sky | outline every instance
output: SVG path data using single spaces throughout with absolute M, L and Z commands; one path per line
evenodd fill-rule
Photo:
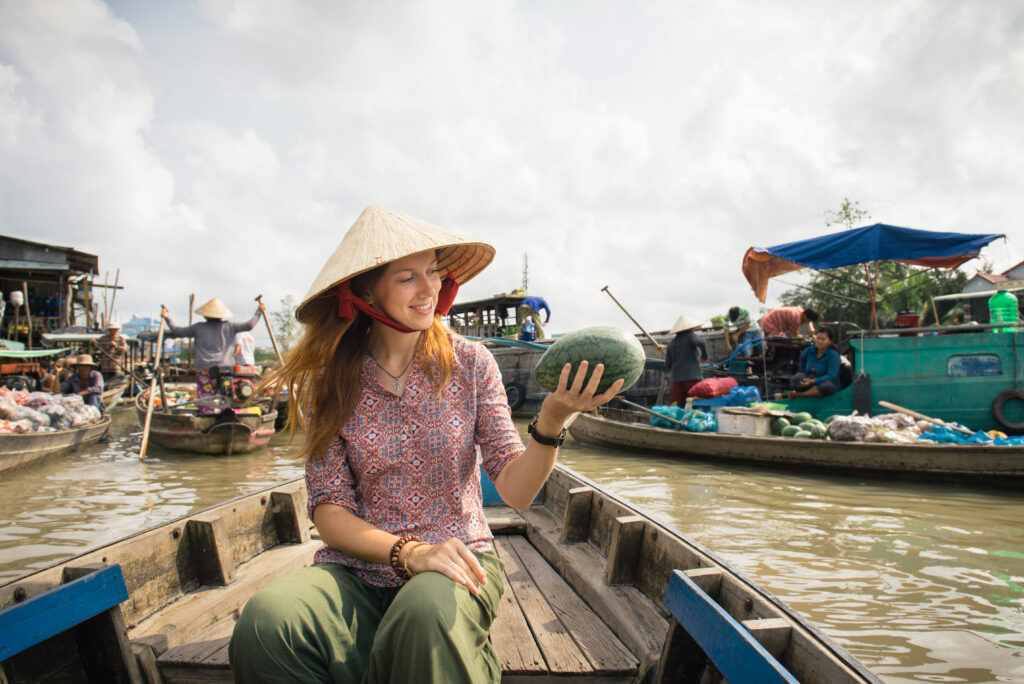
M 999 273 L 1024 259 L 1024 233 L 1019 212 L 1024 186 L 1024 3 L 1009 0 L 975 3 L 934 1 L 664 2 L 457 0 L 355 2 L 271 0 L 185 0 L 178 2 L 72 0 L 0 1 L 0 233 L 97 254 L 102 274 L 121 273 L 116 316 L 155 315 L 163 302 L 179 322 L 187 318 L 190 292 L 198 304 L 219 296 L 241 320 L 254 310 L 254 297 L 262 293 L 272 311 L 288 294 L 300 300 L 350 225 L 371 203 L 393 209 L 494 245 L 498 254 L 489 268 L 461 289 L 458 302 L 482 298 L 520 287 L 526 255 L 529 291 L 549 301 L 552 334 L 594 325 L 634 326 L 601 289 L 605 285 L 647 330 L 665 330 L 681 313 L 706 320 L 732 305 L 760 308 L 739 268 L 745 250 L 829 233 L 824 216 L 850 198 L 876 222 L 933 230 L 1007 234 L 982 252 Z M 795 275 L 772 281 L 767 307 L 787 288 Z

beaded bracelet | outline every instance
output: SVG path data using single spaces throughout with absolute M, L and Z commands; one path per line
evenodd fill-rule
M 410 569 L 408 565 L 413 550 L 424 543 L 418 540 L 412 540 L 407 544 L 408 550 L 405 559 L 402 563 L 403 568 L 410 578 L 417 573 Z
M 410 579 L 411 575 L 408 572 L 399 562 L 399 554 L 403 546 L 410 541 L 419 541 L 417 537 L 413 535 L 406 535 L 399 538 L 392 547 L 390 553 L 390 564 L 396 574 L 400 579 Z

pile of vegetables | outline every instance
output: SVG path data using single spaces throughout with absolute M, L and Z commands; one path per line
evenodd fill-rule
M 813 418 L 810 413 L 802 412 L 794 414 L 789 418 L 780 416 L 773 419 L 770 426 L 772 433 L 778 436 L 808 439 L 826 439 L 828 429 L 826 423 Z
M 102 416 L 99 410 L 85 403 L 80 395 L 62 395 L 43 392 L 12 391 L 5 387 L 0 387 L 0 434 L 9 433 L 51 432 L 84 426 L 100 421 Z

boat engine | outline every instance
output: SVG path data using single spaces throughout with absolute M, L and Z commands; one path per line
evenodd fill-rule
M 259 379 L 259 375 L 256 368 L 250 365 L 243 365 L 235 364 L 232 370 L 232 397 L 238 401 L 247 401 L 255 395 L 257 383 Z

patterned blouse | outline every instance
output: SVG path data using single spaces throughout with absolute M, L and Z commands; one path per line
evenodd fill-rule
M 395 396 L 377 383 L 375 361 L 366 355 L 359 380 L 364 391 L 352 415 L 322 459 L 306 462 L 309 518 L 319 503 L 334 503 L 374 526 L 397 535 L 414 534 L 426 543 L 439 543 L 456 536 L 475 552 L 490 549 L 492 536 L 483 514 L 479 464 L 493 480 L 525 447 L 512 420 L 498 365 L 492 355 L 481 345 L 451 335 L 455 363 L 452 380 L 439 397 L 436 386 L 414 362 L 402 396 Z M 361 560 L 326 545 L 315 554 L 315 561 L 344 564 L 363 580 L 376 586 L 391 587 L 403 584 L 390 566 Z

